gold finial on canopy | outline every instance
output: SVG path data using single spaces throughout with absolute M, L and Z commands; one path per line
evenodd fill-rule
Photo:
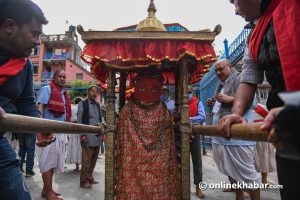
M 136 30 L 141 31 L 166 31 L 165 27 L 164 27 L 163 23 L 158 20 L 155 15 L 156 11 L 155 5 L 153 0 L 151 0 L 147 12 L 148 10 L 148 17 L 140 22 L 137 27 Z
M 155 1 L 151 0 L 149 6 L 147 10 L 150 16 L 150 12 L 152 14 L 153 12 L 155 16 L 156 11 L 157 11 L 155 7 L 154 2 Z

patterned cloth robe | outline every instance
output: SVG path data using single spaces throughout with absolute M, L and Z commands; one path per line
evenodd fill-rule
M 166 200 L 179 199 L 179 186 L 178 171 L 176 157 L 174 135 L 172 129 L 172 123 L 170 114 L 166 107 L 161 103 L 150 107 L 146 107 L 140 104 L 136 100 L 132 100 L 122 109 L 118 123 L 116 147 L 116 198 L 118 200 L 124 199 L 137 200 L 151 199 L 156 200 Z

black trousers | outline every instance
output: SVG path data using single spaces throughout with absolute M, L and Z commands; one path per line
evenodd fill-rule
M 279 183 L 281 185 L 283 185 L 283 189 L 280 189 L 280 193 L 281 197 L 282 200 L 299 200 L 300 198 L 300 191 L 299 187 L 300 177 L 300 160 L 292 160 L 279 157 L 281 156 L 276 155 L 277 166 L 277 170 Z
M 201 182 L 202 182 L 203 175 L 202 172 L 202 163 L 201 146 L 201 137 L 202 136 L 198 135 L 193 137 L 190 143 L 190 148 L 192 159 L 193 167 L 194 183 L 196 186 Z

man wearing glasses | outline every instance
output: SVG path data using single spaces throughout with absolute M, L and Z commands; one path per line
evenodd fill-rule
M 255 183 L 258 184 L 260 179 L 255 169 L 254 160 L 254 147 L 256 143 L 252 141 L 246 141 L 231 139 L 230 141 L 220 137 L 212 137 L 213 153 L 213 157 L 219 171 L 225 175 L 228 176 L 231 183 L 240 183 L 251 184 Z M 229 59 L 218 60 L 214 67 L 215 71 L 220 82 L 217 88 L 215 98 L 216 100 L 209 99 L 206 104 L 209 106 L 213 106 L 212 113 L 213 113 L 212 124 L 216 125 L 222 117 L 231 114 L 231 111 L 235 97 L 236 92 L 240 82 L 240 73 L 230 65 Z M 253 102 L 252 106 L 244 115 L 248 122 L 253 122 L 252 110 L 257 102 Z M 255 190 L 248 190 L 252 200 L 261 198 L 259 188 Z M 244 197 L 243 190 L 239 188 L 235 190 L 236 194 L 236 199 L 243 199 Z

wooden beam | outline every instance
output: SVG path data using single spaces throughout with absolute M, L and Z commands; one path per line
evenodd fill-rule
M 7 132 L 30 133 L 40 132 L 43 133 L 61 133 L 76 134 L 81 133 L 98 134 L 102 134 L 102 128 L 100 127 L 81 124 L 51 120 L 40 118 L 30 117 L 21 115 L 9 114 L 5 114 L 3 119 L 0 119 L 0 132 Z M 261 123 L 249 123 L 245 124 L 236 124 L 232 125 L 231 130 L 231 138 L 236 139 L 251 141 L 266 141 L 269 134 L 267 131 L 260 131 Z M 207 125 L 206 126 L 200 125 L 192 125 L 192 135 L 200 135 L 221 137 L 225 136 L 223 134 L 216 125 L 211 126 Z
M 188 124 L 190 121 L 189 114 L 188 93 L 188 62 L 187 57 L 183 57 L 181 61 L 180 72 L 180 82 L 182 90 L 182 104 L 180 112 L 180 118 L 181 126 L 180 124 L 181 136 L 181 199 L 185 200 L 189 200 L 190 198 L 190 136 L 191 130 L 189 130 L 189 127 L 181 127 L 185 125 L 183 124 Z
M 261 141 L 266 142 L 269 134 L 267 131 L 264 131 L 260 130 L 260 128 L 262 123 L 248 123 L 244 124 L 235 124 L 231 126 L 231 138 L 236 139 L 251 141 Z M 223 131 L 219 130 L 218 126 L 211 126 L 193 125 L 192 128 L 192 134 L 195 135 L 215 136 L 220 137 L 224 137 Z
M 109 132 L 107 133 L 106 142 L 105 164 L 105 200 L 114 200 L 115 194 L 115 138 L 116 133 L 114 132 Z M 113 127 L 116 126 L 115 101 L 116 97 L 115 96 L 115 89 L 116 79 L 115 72 L 112 68 L 108 68 L 107 83 L 107 103 L 106 122 L 109 127 Z
M 180 114 L 182 98 L 181 97 L 182 92 L 181 83 L 180 72 L 179 65 L 177 69 L 176 67 L 175 76 L 175 104 L 174 119 L 175 123 L 173 127 L 174 129 L 175 136 L 176 154 L 177 159 L 179 160 L 178 167 L 180 173 L 180 177 L 179 182 L 180 180 L 180 187 L 179 192 L 180 198 L 181 196 L 181 192 L 182 188 L 181 183 L 181 165 L 182 161 L 181 154 L 181 140 L 180 123 Z
M 65 122 L 40 118 L 30 117 L 21 115 L 9 114 L 5 114 L 3 119 L 0 120 L 0 132 L 7 132 L 30 133 L 66 133 L 70 134 L 87 133 L 101 134 L 103 132 L 102 131 L 101 127 L 80 124 L 74 123 Z
M 200 31 L 178 32 L 156 31 L 132 31 L 134 32 L 128 31 L 86 31 L 81 34 L 82 38 L 82 39 L 86 44 L 93 41 L 102 40 L 106 40 L 133 39 L 149 39 L 154 40 L 158 39 L 159 40 L 163 39 L 176 40 L 188 40 L 209 41 L 214 41 L 216 36 L 215 32 L 204 31 Z
M 176 116 L 175 121 L 177 117 L 178 121 L 180 119 L 179 115 L 180 111 L 180 107 L 182 103 L 182 88 L 180 76 L 180 69 L 179 67 L 181 66 L 176 66 L 175 77 L 175 110 Z

